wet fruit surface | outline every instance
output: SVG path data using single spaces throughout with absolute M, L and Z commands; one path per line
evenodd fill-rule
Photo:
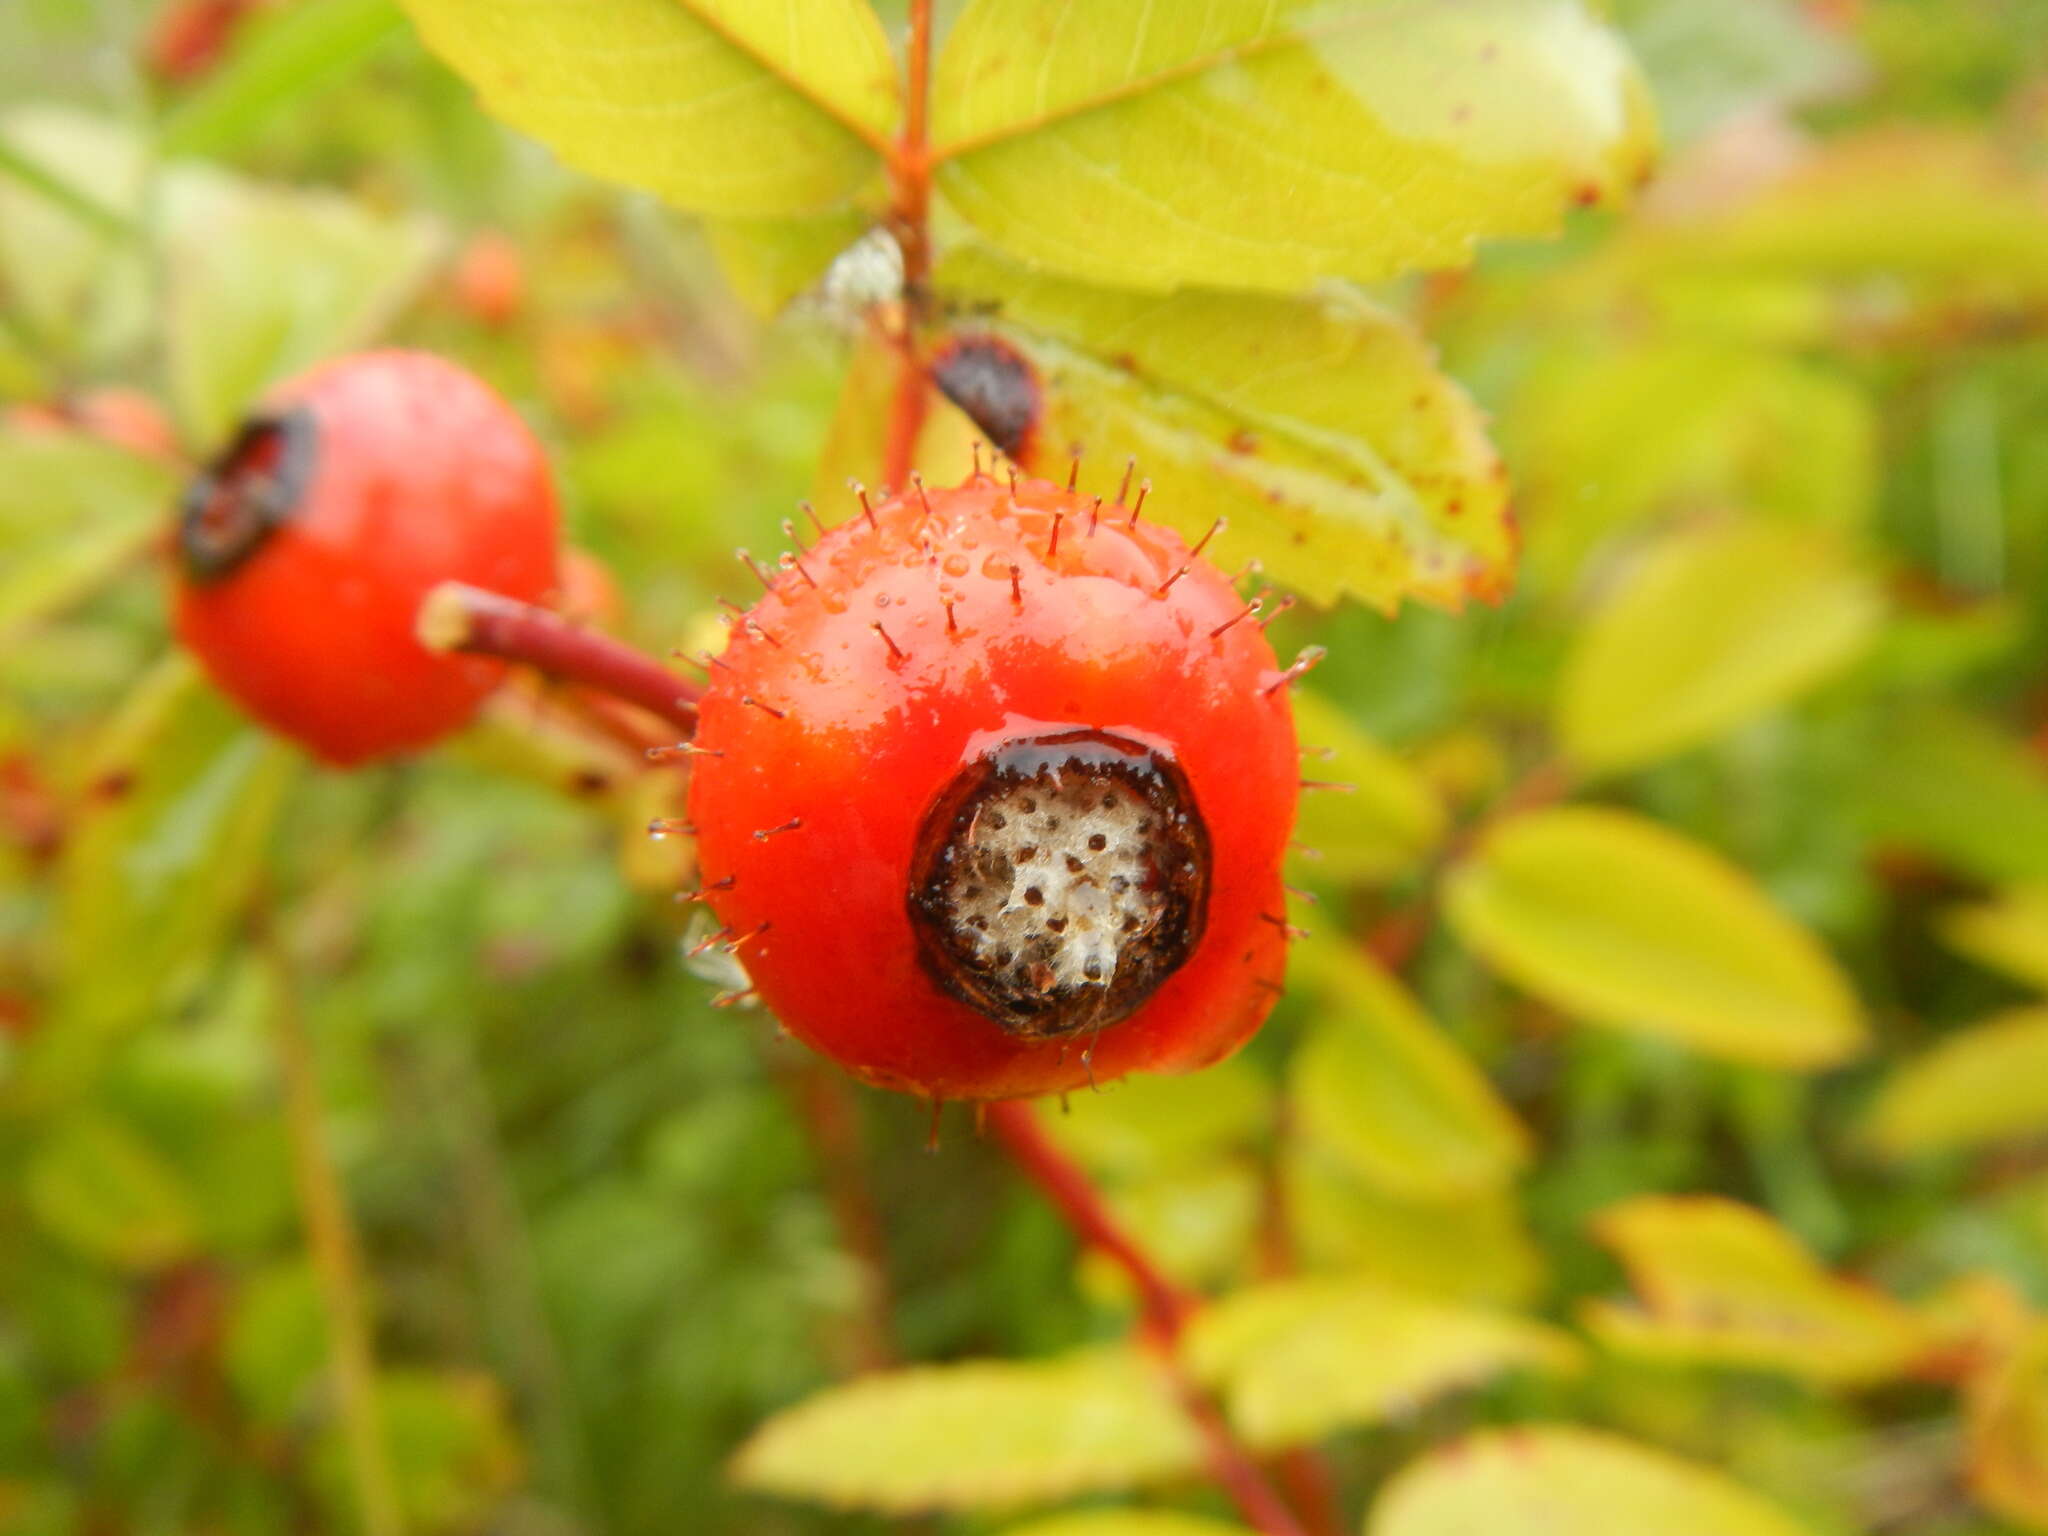
M 382 352 L 338 359 L 279 388 L 187 492 L 173 555 L 175 626 L 216 682 L 265 724 L 340 766 L 426 745 L 465 722 L 503 675 L 502 664 L 480 656 L 428 654 L 414 636 L 420 598 L 439 581 L 461 581 L 525 601 L 540 601 L 557 586 L 557 513 L 545 455 L 515 412 L 472 375 L 425 353 Z
M 1254 1031 L 1273 1003 L 1285 965 L 1281 865 L 1300 773 L 1284 677 L 1245 600 L 1169 529 L 1048 483 L 978 477 L 955 489 L 908 492 L 851 518 L 769 576 L 770 590 L 736 625 L 702 700 L 690 799 L 707 901 L 762 1000 L 792 1032 L 871 1082 L 943 1098 L 1002 1097 L 1064 1090 L 1139 1070 L 1189 1070 L 1228 1054 Z

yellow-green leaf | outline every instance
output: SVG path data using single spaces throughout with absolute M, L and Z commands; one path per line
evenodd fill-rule
M 1911 1312 L 1886 1294 L 1829 1272 L 1795 1237 L 1762 1212 L 1720 1197 L 1641 1197 L 1609 1208 L 1594 1219 L 1594 1233 L 1621 1260 L 1638 1295 L 1637 1306 L 1595 1302 L 1585 1308 L 1588 1326 L 1608 1347 L 1650 1357 L 1773 1370 L 1824 1383 L 1864 1383 L 1896 1376 L 1926 1347 L 1929 1337 Z
M 1150 1177 L 1204 1166 L 1232 1153 L 1255 1146 L 1270 1130 L 1273 1112 L 1272 1088 L 1248 1061 L 1240 1057 L 1189 1077 L 1130 1076 L 1093 1093 L 1073 1096 L 1065 1107 L 1044 1100 L 1035 1108 L 1047 1133 L 1098 1175 L 1114 1180 Z
M 933 133 L 943 194 L 983 234 L 1031 262 L 1105 284 L 1160 289 L 1184 285 L 1294 289 L 1328 275 L 1365 279 L 1468 262 L 1476 239 L 1553 233 L 1570 205 L 1614 199 L 1644 175 L 1655 137 L 1646 91 L 1620 43 L 1575 0 L 1337 0 L 1232 0 L 1195 7 L 1129 5 L 1125 0 L 975 0 L 952 30 L 935 69 Z
M 1065 477 L 1070 453 L 1079 449 L 1094 490 L 1114 489 L 1131 455 L 1154 487 L 1145 509 L 1195 539 L 1219 517 L 1229 520 L 1207 551 L 1226 570 L 1258 558 L 1267 575 L 1321 602 L 1349 593 L 1388 610 L 1410 597 L 1448 606 L 1506 590 L 1515 556 L 1505 477 L 1474 404 L 1436 365 L 1432 351 L 1404 320 L 1348 291 L 1306 299 L 1205 292 L 1143 296 L 1028 274 L 982 250 L 969 248 L 946 260 L 936 279 L 945 292 L 989 313 L 974 323 L 1009 339 L 1035 365 L 1044 391 L 1043 418 L 1020 454 L 1027 467 Z
M 490 112 L 543 141 L 580 170 L 656 193 L 679 207 L 719 215 L 758 217 L 819 212 L 854 195 L 872 177 L 899 111 L 894 65 L 878 19 L 861 0 L 795 0 L 770 6 L 751 0 L 607 0 L 599 7 L 571 0 L 404 0 L 425 42 L 473 85 Z
M 1309 1033 L 1290 1063 L 1288 1079 L 1296 1131 L 1382 1189 L 1415 1199 L 1442 1199 L 1498 1187 L 1509 1181 L 1527 1156 L 1527 1134 L 1472 1061 L 1442 1033 L 1395 978 L 1348 940 L 1311 938 L 1290 959 L 1297 985 L 1305 986 L 1318 1002 Z
M 759 315 L 774 316 L 821 278 L 837 258 L 864 233 L 871 221 L 866 214 L 850 206 L 813 215 L 778 218 L 724 218 L 707 220 L 705 228 L 712 247 L 736 295 Z
M 0 156 L 17 169 L 0 169 L 0 288 L 36 337 L 68 355 L 75 350 L 93 358 L 116 353 L 139 338 L 148 318 L 142 252 L 129 234 L 145 194 L 150 166 L 148 151 L 139 136 L 121 124 L 67 107 L 39 103 L 15 105 L 0 118 Z
M 877 1374 L 825 1391 L 767 1421 L 739 1451 L 733 1473 L 749 1489 L 838 1506 L 904 1513 L 926 1510 L 1000 1508 L 1143 1484 L 1184 1474 L 1201 1464 L 1202 1446 L 1160 1363 L 1128 1347 L 1093 1350 L 1038 1363 L 980 1362 Z
M 2048 880 L 2048 767 L 2020 740 L 1983 717 L 1949 704 L 1900 705 L 1886 713 L 1883 750 L 1868 754 L 1856 785 L 1872 836 L 1930 854 L 1992 881 L 2031 882 Z
M 88 1078 L 111 1039 L 170 1009 L 191 977 L 212 962 L 258 876 L 297 759 L 288 749 L 255 730 L 206 685 L 189 659 L 177 654 L 149 674 L 104 729 L 72 812 L 58 876 L 57 977 L 61 1020 L 30 1038 L 15 1086 L 31 1094 L 56 1091 Z
M 1949 1034 L 1929 1051 L 1893 1071 L 1866 1117 L 1865 1132 L 1874 1145 L 1898 1156 L 1965 1148 L 2048 1133 L 2048 1006 L 2015 1010 Z
M 1776 522 L 1737 519 L 1667 533 L 1618 579 L 1587 621 L 1567 662 L 1557 698 L 1556 729 L 1565 753 L 1584 770 L 1602 772 L 1636 768 L 1705 741 L 1797 696 L 1853 661 L 1875 635 L 1881 612 L 1879 589 L 1834 541 L 1807 529 Z
M 1305 1266 L 1344 1270 L 1400 1290 L 1491 1305 L 1524 1305 L 1540 1294 L 1546 1279 L 1545 1262 L 1510 1190 L 1446 1200 L 1403 1200 L 1365 1183 L 1321 1149 L 1296 1148 L 1283 1166 L 1286 1209 Z
M 1099 1510 L 1061 1516 L 1003 1530 L 1000 1536 L 1253 1536 L 1245 1527 L 1177 1513 L 1143 1510 Z
M 1813 1536 L 1807 1527 L 1717 1471 L 1611 1435 L 1574 1426 L 1553 1424 L 1490 1432 L 1446 1444 L 1398 1473 L 1381 1495 L 1366 1526 L 1367 1536 L 1591 1536 Z
M 143 457 L 78 432 L 0 433 L 0 548 L 7 549 L 7 561 L 0 573 L 0 644 L 11 642 L 26 629 L 64 610 L 139 556 L 160 529 L 176 483 L 175 471 L 166 463 Z
M 1579 1364 L 1578 1346 L 1557 1329 L 1517 1317 L 1452 1305 L 1349 1279 L 1319 1278 L 1274 1283 L 1234 1294 L 1199 1314 L 1183 1340 L 1183 1358 L 1197 1379 L 1220 1392 L 1233 1425 L 1253 1448 L 1267 1451 L 1312 1440 L 1344 1426 L 1376 1422 L 1453 1391 L 1517 1370 L 1569 1373 Z
M 210 446 L 222 441 L 267 386 L 333 353 L 369 343 L 424 277 L 441 243 L 436 231 L 422 219 L 383 217 L 339 196 L 270 188 L 191 165 L 166 178 L 162 214 L 166 366 L 171 396 L 190 441 Z
M 1777 911 L 1749 876 L 1711 851 L 1646 819 L 1619 811 L 1571 807 L 1517 815 L 1494 826 L 1448 880 L 1445 913 L 1460 938 L 1492 966 L 1551 1004 L 1589 1021 L 1668 1037 L 1710 1055 L 1784 1068 L 1811 1069 L 1838 1062 L 1863 1048 L 1867 1026 L 1846 980 L 1818 940 Z
M 1410 871 L 1441 841 L 1447 818 L 1441 795 L 1421 773 L 1363 731 L 1335 704 L 1314 690 L 1297 688 L 1293 696 L 1297 734 L 1308 753 L 1306 769 L 1314 778 L 1347 787 L 1341 791 L 1304 794 L 1297 817 L 1296 840 L 1317 854 L 1305 871 L 1314 878 L 1345 882 L 1382 880 Z
M 124 1123 L 98 1111 L 86 1111 L 55 1128 L 38 1143 L 23 1175 L 23 1189 L 29 1208 L 46 1232 L 87 1258 L 124 1269 L 149 1270 L 175 1262 L 192 1250 L 199 1223 L 191 1192 L 171 1165 Z
M 1982 904 L 1951 908 L 1939 919 L 1938 932 L 1952 948 L 2040 990 L 2048 991 L 2048 882 L 2007 887 Z
M 1608 535 L 1661 515 L 1733 507 L 1803 523 L 1848 528 L 1864 522 L 1874 501 L 1878 463 L 1875 412 L 1863 392 L 1831 371 L 1760 348 L 1660 336 L 1650 341 L 1608 339 L 1558 347 L 1531 369 L 1502 414 L 1498 434 L 1514 473 L 1529 536 L 1527 555 L 1531 576 L 1561 587 L 1584 570 L 1588 554 Z

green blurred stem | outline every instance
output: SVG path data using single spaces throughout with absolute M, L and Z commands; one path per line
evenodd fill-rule
M 1138 1287 L 1145 1328 L 1158 1347 L 1180 1402 L 1204 1441 L 1211 1478 L 1226 1492 L 1255 1529 L 1270 1536 L 1306 1536 L 1302 1526 L 1255 1461 L 1237 1441 L 1216 1405 L 1179 1364 L 1175 1348 L 1196 1301 L 1172 1283 L 1109 1211 L 1086 1172 L 1055 1145 L 1045 1133 L 1027 1102 L 1000 1101 L 988 1104 L 985 1123 L 1019 1168 L 1039 1189 L 1085 1245 L 1096 1248 L 1122 1267 Z
M 401 1536 L 403 1525 L 376 1402 L 375 1372 L 358 1239 L 327 1145 L 312 1041 L 289 966 L 280 961 L 276 968 L 275 1026 L 294 1178 L 308 1243 L 330 1328 L 336 1392 L 346 1440 L 352 1478 L 365 1536 Z

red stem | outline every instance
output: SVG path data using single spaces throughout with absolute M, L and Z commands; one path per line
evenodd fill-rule
M 902 254 L 904 299 L 896 341 L 899 359 L 898 374 L 884 446 L 882 475 L 885 486 L 899 490 L 907 483 L 927 408 L 928 388 L 917 333 L 927 296 L 930 273 L 929 213 L 931 172 L 928 138 L 929 75 L 932 34 L 932 0 L 911 0 L 906 66 L 906 106 L 904 128 L 889 160 L 892 191 L 891 221 Z
M 1145 1330 L 1159 1347 L 1181 1402 L 1204 1439 L 1211 1476 L 1258 1530 L 1270 1536 L 1304 1536 L 1302 1527 L 1250 1455 L 1238 1444 L 1214 1403 L 1184 1371 L 1174 1352 L 1196 1300 L 1173 1283 L 1116 1221 L 1085 1172 L 1051 1141 L 1026 1103 L 1000 1100 L 987 1106 L 986 1123 L 1021 1170 L 1051 1202 L 1084 1244 L 1098 1249 L 1122 1267 L 1138 1287 Z
M 547 675 L 595 689 L 662 718 L 687 733 L 695 730 L 699 685 L 676 676 L 645 654 L 600 634 L 574 626 L 553 613 L 457 582 L 436 586 L 421 604 L 418 623 L 420 641 L 427 649 L 488 655 L 528 665 Z
M 866 1156 L 858 1108 L 846 1077 L 835 1067 L 805 1051 L 803 1060 L 787 1074 L 787 1086 L 813 1151 L 842 1244 L 858 1267 L 861 1300 L 848 1337 L 849 1364 L 857 1371 L 881 1370 L 898 1363 L 892 1320 L 893 1309 L 888 1258 L 881 1217 L 866 1175 Z

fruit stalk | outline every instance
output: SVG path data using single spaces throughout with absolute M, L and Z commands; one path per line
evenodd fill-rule
M 1196 1300 L 1173 1283 L 1111 1215 L 1087 1174 L 1049 1139 L 1024 1101 L 1005 1100 L 988 1104 L 985 1122 L 1023 1174 L 1034 1183 L 1085 1245 L 1096 1248 L 1122 1267 L 1138 1288 L 1144 1327 L 1157 1344 L 1183 1406 L 1204 1440 L 1211 1475 L 1256 1529 L 1271 1536 L 1304 1536 L 1302 1526 L 1246 1450 L 1237 1442 L 1215 1404 L 1180 1366 L 1175 1349 Z
M 898 373 L 884 445 L 882 478 L 886 486 L 899 489 L 907 483 L 927 408 L 929 385 L 916 331 L 930 276 L 929 214 L 931 169 L 928 135 L 929 73 L 932 29 L 931 0 L 911 0 L 906 57 L 906 108 L 903 132 L 889 155 L 892 190 L 891 222 L 902 254 L 904 299 L 895 340 L 898 352 Z
M 667 721 L 687 733 L 695 730 L 697 687 L 630 646 L 565 621 L 553 613 L 460 583 L 448 582 L 431 590 L 420 606 L 418 621 L 419 640 L 428 651 L 482 654 L 529 665 L 543 674 L 600 691 Z

